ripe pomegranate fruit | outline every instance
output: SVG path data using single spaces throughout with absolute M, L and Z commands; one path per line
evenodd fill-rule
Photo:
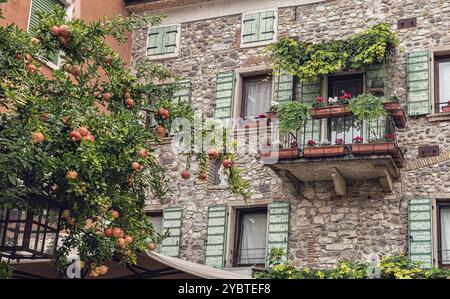
M 65 64 L 64 67 L 64 71 L 68 73 L 71 73 L 72 69 L 72 66 L 69 64 Z
M 223 162 L 224 169 L 225 168 L 231 168 L 232 164 L 232 161 L 229 159 L 225 159 Z
M 117 238 L 122 237 L 123 235 L 123 230 L 121 228 L 115 227 L 113 230 L 113 236 Z
M 85 127 L 80 127 L 76 130 L 80 133 L 81 137 L 82 135 L 83 137 L 88 135 L 89 134 L 89 130 Z
M 133 242 L 133 238 L 130 236 L 125 236 L 125 243 L 127 244 L 131 244 Z
M 71 137 L 73 141 L 78 142 L 82 140 L 82 136 L 81 135 L 78 131 L 79 130 L 73 130 L 72 132 L 71 130 L 70 137 Z
M 135 102 L 134 99 L 130 98 L 128 99 L 127 100 L 126 98 L 125 103 L 128 108 L 131 108 L 135 106 Z
M 149 243 L 148 248 L 150 251 L 154 251 L 157 247 L 155 243 Z
M 147 159 L 148 157 L 148 151 L 146 149 L 142 149 L 138 151 L 138 157 L 142 158 L 143 159 Z
M 170 114 L 168 110 L 164 108 L 162 108 L 158 111 L 158 115 L 162 118 L 161 119 L 165 120 L 169 118 Z
M 31 138 L 32 142 L 36 144 L 43 143 L 45 139 L 44 135 L 40 132 L 33 132 Z
M 118 219 L 120 215 L 119 211 L 115 210 L 112 210 L 111 213 L 111 215 L 114 219 Z
M 107 92 L 105 93 L 103 93 L 103 100 L 109 102 L 111 99 L 111 93 Z
M 69 26 L 64 24 L 60 26 L 58 31 L 59 35 L 63 37 L 68 38 L 71 36 L 71 31 L 70 33 Z
M 136 162 L 132 162 L 131 164 L 131 168 L 135 171 L 137 171 L 141 169 L 141 165 L 140 163 L 135 161 Z
M 73 180 L 77 179 L 78 175 L 79 174 L 75 171 L 68 171 L 66 174 L 66 178 L 69 180 Z
M 183 179 L 187 179 L 186 180 L 190 178 L 190 174 L 189 170 L 185 170 L 183 171 L 182 171 L 181 175 Z
M 125 239 L 121 237 L 120 236 L 117 240 L 117 243 L 119 247 L 124 248 L 126 244 Z
M 155 130 L 157 134 L 160 138 L 164 138 L 166 134 L 166 129 L 162 126 L 157 126 Z
M 76 77 L 80 76 L 81 74 L 81 68 L 78 66 L 72 66 L 71 70 L 71 74 Z
M 113 229 L 111 228 L 106 228 L 104 232 L 105 236 L 110 237 L 113 235 Z
M 59 27 L 57 26 L 52 26 L 51 29 L 51 34 L 55 36 L 58 36 L 60 34 L 59 31 Z
M 213 149 L 208 150 L 208 157 L 210 160 L 214 160 L 218 158 L 219 153 L 218 152 L 215 148 L 211 148 Z
M 27 64 L 26 65 L 26 69 L 32 73 L 36 73 L 37 71 L 37 67 L 34 65 L 30 63 L 29 63 Z

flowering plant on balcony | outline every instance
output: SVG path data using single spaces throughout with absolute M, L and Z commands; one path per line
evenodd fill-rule
M 257 119 L 265 119 L 266 117 L 267 116 L 263 113 L 259 114 L 256 118 Z
M 384 135 L 384 139 L 389 142 L 395 141 L 395 139 L 396 137 L 394 133 L 387 133 Z
M 341 145 L 344 144 L 344 140 L 341 138 L 339 138 L 335 140 L 335 144 L 337 145 Z
M 314 108 L 317 108 L 326 106 L 326 104 L 325 99 L 321 96 L 316 96 L 316 101 L 313 105 Z
M 337 105 L 339 101 L 338 97 L 329 97 L 328 100 L 328 105 L 331 106 Z
M 342 95 L 338 97 L 339 101 L 339 103 L 345 105 L 343 104 L 348 104 L 352 97 L 352 94 L 348 92 L 345 91 L 344 90 Z
M 360 136 L 356 136 L 358 137 L 353 138 L 353 143 L 354 143 L 358 144 L 363 143 L 363 138 Z
M 299 145 L 297 140 L 293 140 L 292 142 L 291 140 L 290 147 L 293 148 L 297 148 L 298 146 Z
M 313 147 L 311 146 L 316 146 L 317 145 L 316 141 L 312 140 L 309 140 L 307 143 L 308 146 Z

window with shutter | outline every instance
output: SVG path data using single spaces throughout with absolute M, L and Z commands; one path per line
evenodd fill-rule
M 269 205 L 268 226 L 267 255 L 269 255 L 272 249 L 277 248 L 282 250 L 287 256 L 288 252 L 289 218 L 289 202 L 276 202 Z
M 321 94 L 321 80 L 311 82 L 298 82 L 297 87 L 297 94 L 299 99 L 302 103 L 306 103 L 311 105 L 316 102 L 316 97 Z M 309 119 L 304 128 L 298 132 L 298 138 L 300 146 L 303 148 L 309 140 L 321 141 L 321 119 Z
M 150 28 L 148 35 L 147 54 L 150 56 L 158 56 L 170 54 L 176 55 L 178 50 L 179 28 L 179 26 L 175 25 L 170 25 L 172 26 L 156 27 Z
M 58 6 L 62 8 L 65 8 L 64 4 L 58 0 L 32 0 L 31 4 L 31 8 L 29 20 L 28 30 L 32 36 L 36 35 L 34 30 L 37 26 L 39 21 L 38 12 L 48 12 L 48 13 L 52 12 L 55 7 Z M 55 65 L 59 65 L 59 55 L 56 51 L 56 53 L 50 53 L 47 57 L 43 57 L 44 60 L 47 60 L 51 63 Z
M 233 116 L 233 108 L 234 86 L 234 80 L 235 82 L 234 72 L 227 73 L 221 73 L 217 75 L 216 82 L 215 104 L 214 117 L 215 119 L 220 120 L 226 125 L 230 123 Z
M 182 102 L 190 103 L 191 101 L 192 87 L 192 83 L 190 80 L 186 79 L 187 80 L 181 80 L 176 83 L 177 87 L 177 89 L 173 95 L 172 97 L 173 101 L 177 103 Z
M 427 198 L 418 198 L 409 200 L 409 217 L 408 221 L 409 241 L 409 256 L 411 262 L 421 262 L 424 268 L 431 268 L 433 264 L 432 235 L 432 212 L 431 199 Z
M 282 103 L 288 101 L 292 101 L 294 96 L 294 76 L 288 74 L 284 72 L 281 72 L 281 73 L 275 76 L 274 79 L 274 84 L 273 101 L 278 103 Z
M 218 205 L 216 206 L 210 206 L 208 210 L 208 218 L 206 252 L 206 258 L 205 265 L 216 268 L 223 268 L 224 266 L 225 260 L 227 228 L 227 208 L 223 205 Z
M 408 53 L 407 60 L 407 77 L 408 99 L 407 103 L 408 113 L 409 116 L 425 115 L 430 113 L 430 74 L 429 76 L 430 57 L 428 49 L 421 51 L 417 51 Z
M 162 243 L 161 253 L 165 255 L 174 257 L 178 257 L 180 252 L 179 251 L 181 235 L 182 212 L 181 208 L 176 207 L 174 208 L 168 208 L 164 209 L 163 216 L 163 231 L 169 230 L 170 236 L 164 239 Z
M 242 38 L 241 42 L 242 46 L 256 46 L 261 44 L 265 44 L 272 41 L 276 38 L 276 18 L 275 11 L 270 10 L 268 11 L 256 12 L 252 13 L 244 14 L 242 24 Z

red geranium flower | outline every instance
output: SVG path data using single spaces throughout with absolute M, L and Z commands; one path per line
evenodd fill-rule
M 317 144 L 314 140 L 310 140 L 307 142 L 308 146 L 313 146 Z
M 353 141 L 355 143 L 362 143 L 363 142 L 363 138 L 360 136 L 358 136 L 354 138 Z
M 320 103 L 324 103 L 325 99 L 321 96 L 317 96 L 316 98 L 316 102 L 322 104 Z
M 335 144 L 338 145 L 344 144 L 344 140 L 341 138 L 339 138 L 335 140 Z

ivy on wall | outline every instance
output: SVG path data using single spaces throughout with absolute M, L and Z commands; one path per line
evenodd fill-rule
M 382 23 L 352 36 L 344 40 L 331 40 L 319 43 L 315 43 L 304 41 L 300 41 L 290 38 L 284 38 L 279 41 L 268 46 L 266 50 L 269 56 L 273 69 L 285 71 L 291 75 L 295 75 L 305 81 L 311 81 L 315 80 L 320 76 L 342 71 L 351 70 L 361 70 L 370 65 L 383 62 L 387 56 L 393 53 L 399 42 L 396 34 L 391 31 L 390 25 Z

